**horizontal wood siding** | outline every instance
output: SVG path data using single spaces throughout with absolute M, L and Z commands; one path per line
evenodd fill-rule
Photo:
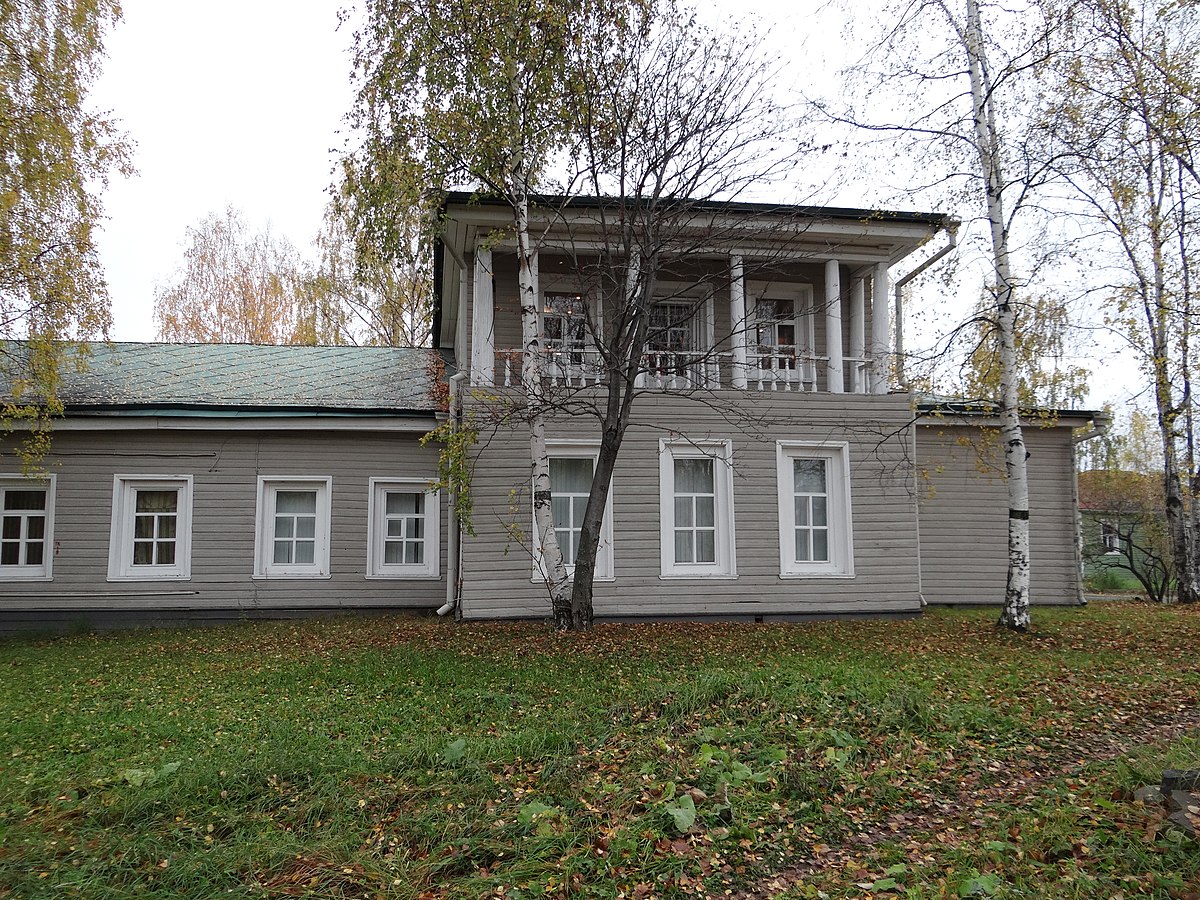
M 929 603 L 1001 604 L 1005 590 L 1007 565 L 1007 492 L 1003 471 L 1003 458 L 996 431 L 948 422 L 918 426 L 918 466 L 924 484 L 920 507 L 922 589 Z M 1080 576 L 1075 543 L 1076 524 L 1073 479 L 1071 428 L 1026 426 L 1024 436 L 1028 451 L 1031 517 L 1031 602 L 1044 605 L 1072 605 L 1080 602 Z M 981 452 L 986 462 L 978 463 Z
M 444 603 L 446 508 L 442 503 L 441 578 L 407 579 L 366 579 L 369 477 L 435 478 L 438 452 L 418 445 L 416 436 L 338 432 L 255 433 L 240 431 L 145 431 L 60 431 L 45 464 L 57 477 L 54 535 L 58 548 L 51 582 L 0 582 L 0 619 L 24 620 L 41 610 L 263 610 L 309 608 L 330 610 L 369 607 L 429 609 Z M 190 581 L 107 582 L 114 475 L 191 475 L 193 479 L 192 556 Z M 257 476 L 290 475 L 332 478 L 330 578 L 253 579 Z
M 907 398 L 817 394 L 768 394 L 729 391 L 710 396 L 711 403 L 670 395 L 645 395 L 638 400 L 613 480 L 615 581 L 596 584 L 594 609 L 599 616 L 723 616 L 912 612 L 919 609 L 915 504 L 908 424 L 911 415 Z M 547 616 L 550 604 L 543 584 L 533 581 L 531 556 L 512 536 L 510 524 L 525 535 L 531 528 L 527 431 L 504 430 L 480 443 L 473 482 L 475 537 L 464 536 L 463 614 L 470 618 Z M 660 578 L 659 440 L 667 436 L 696 440 L 731 439 L 733 450 L 737 578 Z M 780 578 L 775 440 L 849 441 L 855 576 L 851 578 Z M 584 419 L 551 425 L 550 439 L 589 439 L 599 433 Z

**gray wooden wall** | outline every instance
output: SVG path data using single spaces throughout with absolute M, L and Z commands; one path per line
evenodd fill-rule
M 976 604 L 1001 604 L 1005 592 L 1007 563 L 1007 491 L 1003 473 L 1003 458 L 995 430 L 947 420 L 918 426 L 918 465 L 923 483 L 920 510 L 920 532 L 923 594 L 929 603 Z M 1031 602 L 1046 605 L 1074 605 L 1081 602 L 1081 581 L 1077 554 L 1072 434 L 1071 428 L 1027 425 L 1023 431 L 1029 455 L 1031 554 Z
M 61 431 L 57 433 L 45 465 L 57 478 L 54 536 L 58 549 L 51 582 L 0 582 L 0 631 L 75 624 L 97 626 L 173 620 L 257 617 L 272 611 L 308 612 L 366 608 L 431 610 L 444 602 L 446 508 L 442 503 L 440 579 L 366 579 L 369 477 L 412 477 L 432 480 L 437 474 L 437 449 L 418 447 L 417 435 L 356 432 L 138 431 Z M 108 583 L 107 576 L 114 475 L 193 475 L 192 563 L 190 580 Z M 331 578 L 253 579 L 257 475 L 261 475 L 331 476 Z M 10 454 L 1 466 L 6 474 L 20 470 Z
M 638 400 L 613 480 L 615 581 L 595 585 L 595 609 L 598 616 L 738 616 L 875 613 L 912 613 L 919 610 L 916 511 L 911 454 L 910 406 L 908 396 L 871 396 L 726 391 L 698 398 L 648 394 Z M 463 611 L 466 618 L 543 617 L 550 613 L 545 585 L 532 579 L 531 555 L 510 537 L 509 522 L 528 533 L 531 521 L 527 429 L 520 427 L 484 434 L 477 454 L 473 492 L 475 537 L 463 537 Z M 733 491 L 737 578 L 660 578 L 659 439 L 664 438 L 731 439 L 735 471 Z M 855 578 L 780 578 L 775 440 L 849 441 Z M 596 438 L 596 424 L 579 419 L 551 425 L 551 439 Z M 475 412 L 482 421 L 487 415 L 485 406 Z

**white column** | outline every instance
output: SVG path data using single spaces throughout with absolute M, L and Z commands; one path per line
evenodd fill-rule
M 890 324 L 888 266 L 884 263 L 880 263 L 875 266 L 873 277 L 872 308 L 872 333 L 870 353 L 872 361 L 871 391 L 876 394 L 887 394 L 889 387 L 889 336 Z
M 495 348 L 494 343 L 494 307 L 492 254 L 490 249 L 476 248 L 474 261 L 471 348 L 471 385 L 493 386 L 494 382 Z
M 827 390 L 834 393 L 844 393 L 844 377 L 840 269 L 837 259 L 827 260 L 825 268 L 826 352 L 828 360 L 827 371 Z
M 730 256 L 730 313 L 733 366 L 731 381 L 733 388 L 743 390 L 747 388 L 747 328 L 743 258 L 739 253 Z
M 867 372 L 861 361 L 866 355 L 865 322 L 865 284 L 863 278 L 855 278 L 851 286 L 850 301 L 850 356 L 854 358 L 851 390 L 856 393 L 866 393 L 869 389 L 866 380 Z

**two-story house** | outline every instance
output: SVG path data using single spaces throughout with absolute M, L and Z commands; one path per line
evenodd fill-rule
M 539 395 L 546 401 L 554 531 L 571 566 L 601 434 L 595 406 L 615 368 L 603 349 L 622 286 L 612 272 L 655 274 L 641 351 L 631 360 L 636 398 L 611 483 L 594 590 L 597 617 L 763 617 L 850 614 L 916 614 L 924 602 L 999 603 L 1004 591 L 1005 484 L 988 451 L 987 409 L 919 402 L 894 381 L 895 281 L 913 270 L 912 255 L 953 223 L 942 215 L 702 203 L 662 231 L 636 270 L 615 251 L 612 209 L 597 200 L 535 207 Z M 523 346 L 511 212 L 501 203 L 452 194 L 443 209 L 444 238 L 435 251 L 436 303 L 432 349 L 95 343 L 86 369 L 65 371 L 59 394 L 66 407 L 40 474 L 30 478 L 14 460 L 0 472 L 0 631 L 322 614 L 363 609 L 455 612 L 465 618 L 546 617 L 550 611 L 531 508 L 528 428 L 521 416 Z M 1071 429 L 1091 422 L 1088 413 L 1065 412 L 1028 431 L 1033 501 L 1033 600 L 1042 604 L 1081 601 Z M 463 529 L 445 492 L 435 490 L 438 448 L 419 439 L 447 419 L 448 379 L 479 436 L 471 449 L 471 530 Z M 8 451 L 20 440 L 19 430 L 3 438 Z

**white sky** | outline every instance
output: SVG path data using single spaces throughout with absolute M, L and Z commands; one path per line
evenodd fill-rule
M 108 56 L 92 102 L 117 118 L 135 145 L 136 177 L 112 180 L 104 199 L 107 218 L 98 242 L 113 298 L 114 340 L 154 340 L 153 291 L 181 265 L 187 228 L 229 205 L 243 212 L 251 229 L 269 228 L 305 252 L 320 226 L 337 150 L 344 145 L 339 130 L 352 101 L 349 52 L 351 28 L 338 28 L 338 10 L 350 0 L 208 0 L 203 4 L 171 0 L 123 0 L 124 19 L 108 37 Z M 820 0 L 699 0 L 702 17 L 715 25 L 754 15 L 771 31 L 770 42 L 790 67 L 785 79 L 807 86 L 829 81 L 841 63 L 842 34 L 837 9 Z M 844 190 L 822 199 L 846 205 L 863 205 L 871 185 L 846 183 Z M 1110 385 L 1099 394 L 1103 400 L 1121 394 Z

